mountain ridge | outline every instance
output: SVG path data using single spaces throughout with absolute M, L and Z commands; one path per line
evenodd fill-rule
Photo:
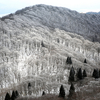
M 31 20 L 31 17 L 37 20 L 35 20 L 36 23 L 34 24 L 39 23 L 41 23 L 43 27 L 44 26 L 47 26 L 53 28 L 60 28 L 61 30 L 65 30 L 65 31 L 79 34 L 83 36 L 83 37 L 92 41 L 95 41 L 100 42 L 100 28 L 99 30 L 100 23 L 99 25 L 100 19 L 100 15 L 94 14 L 94 15 L 79 13 L 73 10 L 73 11 L 69 9 L 62 7 L 57 7 L 45 5 L 34 5 L 36 6 L 28 7 L 27 7 L 21 10 L 16 11 L 15 14 L 11 14 L 7 16 L 1 18 L 1 20 L 5 20 L 6 18 L 10 18 L 12 21 L 13 17 L 13 16 L 18 15 L 16 16 L 25 15 L 23 16 L 30 18 Z M 49 22 L 48 20 L 49 18 Z

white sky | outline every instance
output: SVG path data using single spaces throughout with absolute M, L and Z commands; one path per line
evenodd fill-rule
M 90 11 L 95 12 L 99 12 L 100 10 L 100 0 L 82 0 L 84 1 L 80 0 L 0 0 L 0 16 L 11 13 L 13 13 L 18 10 L 25 7 L 32 6 L 38 4 L 44 4 L 56 6 L 64 7 L 68 8 L 72 10 L 75 10 L 79 12 L 92 12 Z

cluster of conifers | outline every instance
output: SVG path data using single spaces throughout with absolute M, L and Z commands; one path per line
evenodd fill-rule
M 17 90 L 15 91 L 13 91 L 11 97 L 9 93 L 6 93 L 5 100 L 14 100 L 19 97 L 19 94 Z
M 68 94 L 69 97 L 72 96 L 72 95 L 75 90 L 74 86 L 72 82 L 76 81 L 75 80 L 75 71 L 73 67 L 73 65 L 70 70 L 69 77 L 69 81 L 71 84 L 69 91 L 69 96 Z M 78 80 L 80 80 L 84 78 L 85 77 L 87 77 L 87 74 L 85 68 L 82 73 L 82 69 L 80 67 L 77 71 L 77 74 L 76 75 Z M 13 91 L 12 94 L 11 98 L 8 92 L 7 95 L 6 93 L 5 100 L 14 100 L 19 97 L 19 95 L 18 91 Z M 61 85 L 59 92 L 59 97 L 65 98 L 65 91 L 63 85 Z M 96 69 L 94 69 L 92 76 L 92 77 L 97 78 L 99 78 L 100 76 L 100 70 Z M 72 64 L 72 62 L 71 57 L 67 57 L 66 63 L 68 64 Z M 32 87 L 31 86 L 30 82 L 29 84 L 28 82 L 28 88 Z M 42 96 L 46 94 L 45 93 L 43 90 Z M 85 58 L 84 63 L 87 63 L 86 59 Z
M 87 74 L 85 68 L 82 73 L 82 69 L 80 67 L 78 70 L 77 68 L 77 72 L 76 75 L 78 80 L 80 80 L 84 78 L 85 77 L 87 77 Z M 69 79 L 70 83 L 71 82 L 75 81 L 75 71 L 73 67 L 73 65 L 70 70 Z M 92 76 L 92 77 L 97 78 L 99 78 L 100 76 L 100 70 L 98 69 L 94 69 Z M 72 64 L 72 62 L 71 57 L 68 57 L 66 61 L 67 64 Z M 86 59 L 85 58 L 84 63 L 87 63 Z

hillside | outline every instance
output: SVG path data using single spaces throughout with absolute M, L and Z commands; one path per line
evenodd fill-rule
M 0 19 L 0 100 L 4 100 L 6 92 L 12 93 L 12 90 L 18 90 L 18 91 L 22 97 L 28 94 L 28 92 L 27 87 L 29 82 L 31 83 L 32 87 L 31 91 L 32 91 L 33 96 L 37 97 L 41 96 L 42 92 L 57 94 L 59 93 L 59 88 L 61 84 L 63 84 L 65 88 L 66 96 L 69 92 L 69 89 L 70 85 L 68 84 L 69 70 L 72 66 L 73 66 L 76 72 L 77 68 L 81 68 L 86 70 L 88 74 L 88 76 L 91 76 L 94 68 L 99 68 L 100 66 L 100 45 L 99 40 L 100 35 L 99 30 L 100 32 L 99 25 L 100 19 L 100 15 L 96 15 L 82 14 L 75 11 L 72 11 L 66 8 L 56 7 L 44 5 L 35 5 L 37 6 L 28 7 L 24 9 L 15 12 L 15 14 L 11 14 Z M 72 61 L 72 65 L 66 64 L 66 61 L 67 57 L 71 57 Z M 86 59 L 88 63 L 84 63 L 84 59 Z M 99 42 L 93 42 L 95 41 L 99 41 Z M 75 90 L 78 91 L 78 88 Z
M 27 7 L 21 10 L 16 11 L 15 14 L 11 14 L 7 16 L 1 18 L 1 24 L 2 22 L 2 21 L 6 23 L 7 23 L 7 19 L 9 23 L 13 23 L 14 26 L 14 22 L 18 22 L 20 21 L 19 27 L 22 29 L 23 27 L 27 27 L 31 28 L 29 27 L 34 26 L 48 27 L 53 29 L 58 28 L 62 30 L 68 31 L 69 32 L 76 33 L 81 35 L 87 39 L 91 40 L 92 41 L 99 41 L 100 43 L 100 14 L 91 14 L 79 13 L 75 11 L 73 11 L 69 9 L 60 7 L 56 7 L 44 5 L 34 5 L 36 6 L 28 7 Z M 25 25 L 20 25 L 23 24 Z

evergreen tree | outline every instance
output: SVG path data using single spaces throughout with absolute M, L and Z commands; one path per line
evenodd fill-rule
M 63 85 L 61 85 L 59 95 L 59 97 L 61 97 L 65 98 L 65 91 Z
M 71 98 L 75 92 L 75 89 L 73 83 L 71 83 L 71 84 L 68 97 Z M 71 100 L 73 100 L 72 98 Z M 75 98 L 74 97 L 74 99 L 75 99 Z
M 9 93 L 6 93 L 5 100 L 11 100 L 10 97 Z
M 31 87 L 31 83 L 28 83 L 28 94 L 31 95 L 32 93 Z
M 92 76 L 93 77 L 97 76 L 96 75 L 96 69 L 94 69 Z
M 68 64 L 72 64 L 72 62 L 71 57 L 67 57 L 66 63 Z
M 95 78 L 99 78 L 99 73 L 98 69 L 96 69 Z
M 100 69 L 99 71 L 99 78 L 100 76 Z
M 87 77 L 87 74 L 84 68 L 83 73 L 83 77 Z
M 42 96 L 46 94 L 45 93 L 43 90 Z
M 42 47 L 45 47 L 44 42 L 43 44 L 43 40 L 41 43 Z
M 72 64 L 72 61 L 70 56 L 69 60 L 69 64 Z
M 72 67 L 70 71 L 69 80 L 70 81 L 72 81 L 70 82 L 74 81 L 74 77 L 75 73 L 73 66 Z
M 86 59 L 85 58 L 84 63 L 87 63 Z
M 12 93 L 11 100 L 15 100 L 16 96 L 15 92 L 13 91 Z
M 16 99 L 19 95 L 19 94 L 17 90 L 15 91 L 16 97 Z
M 92 77 L 97 78 L 99 78 L 99 70 L 98 69 L 94 69 L 92 76 Z
M 75 91 L 75 89 L 73 83 L 71 83 L 70 90 Z
M 69 57 L 67 57 L 66 63 L 69 64 Z
M 78 73 L 78 78 L 81 79 L 83 78 L 82 71 L 80 67 Z
M 32 87 L 31 86 L 30 82 L 29 84 L 28 82 L 28 88 Z

